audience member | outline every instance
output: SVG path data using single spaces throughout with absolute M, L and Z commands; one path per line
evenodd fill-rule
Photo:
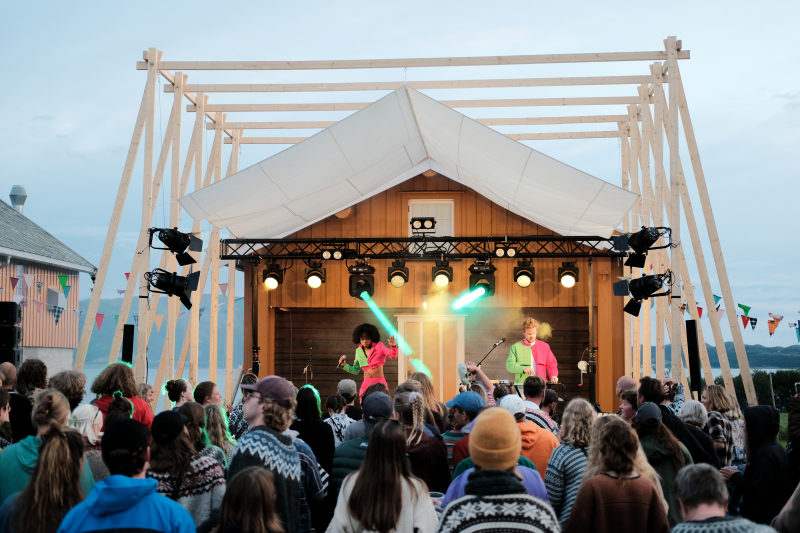
M 307 533 L 313 530 L 322 531 L 326 530 L 332 515 L 332 508 L 328 509 L 324 504 L 329 477 L 319 464 L 310 447 L 301 438 L 295 438 L 293 442 L 299 456 L 301 464 L 301 489 L 298 533 Z
M 632 423 L 633 419 L 638 408 L 638 393 L 634 390 L 624 390 L 620 395 L 621 401 L 619 414 L 627 423 Z
M 635 379 L 630 376 L 625 375 L 620 377 L 617 383 L 616 388 L 616 395 L 621 398 L 622 393 L 627 390 L 637 391 L 638 385 Z
M 764 533 L 775 532 L 771 527 L 756 524 L 740 516 L 726 516 L 728 501 L 728 492 L 724 481 L 718 470 L 707 464 L 689 465 L 681 470 L 675 481 L 676 493 L 683 522 L 672 529 L 672 533 Z
M 448 463 L 453 471 L 461 460 L 469 456 L 468 442 L 470 433 L 479 412 L 485 405 L 484 400 L 476 392 L 468 391 L 457 395 L 445 405 L 449 408 L 454 409 L 454 417 L 456 429 L 448 432 L 448 437 L 443 439 L 447 449 Z
M 421 391 L 425 406 L 432 414 L 435 425 L 441 434 L 447 431 L 445 420 L 447 410 L 444 404 L 437 400 L 432 382 L 429 376 L 422 372 L 415 372 L 410 377 L 411 380 L 419 381 L 421 387 Z
M 230 463 L 236 444 L 229 433 L 227 416 L 222 406 L 212 403 L 204 406 L 206 430 L 210 444 L 220 449 L 224 452 L 226 460 L 226 465 Z
M 165 385 L 167 397 L 173 404 L 172 411 L 176 411 L 183 405 L 188 402 L 194 401 L 192 389 L 189 383 L 183 379 L 176 379 L 174 380 L 168 380 Z
M 688 400 L 682 404 L 681 418 L 691 433 L 712 459 L 711 465 L 718 470 L 721 466 L 714 447 L 714 443 L 710 436 L 702 430 L 708 420 L 708 415 L 706 410 L 702 403 L 696 400 Z
M 48 384 L 48 388 L 57 390 L 64 394 L 70 405 L 71 410 L 74 411 L 81 403 L 85 395 L 86 375 L 81 372 L 71 370 L 63 371 L 51 377 Z
M 733 446 L 733 450 L 731 466 L 735 466 L 743 474 L 746 461 L 745 440 L 745 425 L 738 401 L 734 394 L 728 393 L 728 397 L 731 403 L 732 409 L 723 413 L 731 424 Z M 800 480 L 800 463 L 794 470 L 797 477 L 791 481 L 793 481 L 792 485 L 796 485 Z
M 196 402 L 188 402 L 179 408 L 177 412 L 186 418 L 185 427 L 190 441 L 196 453 L 203 457 L 209 457 L 218 463 L 222 469 L 223 473 L 227 473 L 228 465 L 228 461 L 225 452 L 220 448 L 211 444 L 206 428 L 205 412 L 202 406 Z
M 235 405 L 229 417 L 229 426 L 232 437 L 237 441 L 246 433 L 249 431 L 249 426 L 243 416 L 243 409 L 244 403 L 250 394 L 249 390 L 242 389 L 242 401 Z M 249 373 L 243 376 L 240 383 L 242 385 L 253 385 L 259 380 L 255 374 Z
M 778 516 L 771 521 L 771 526 L 780 533 L 796 533 L 800 528 L 800 485 L 798 485 L 794 492 Z
M 768 524 L 777 516 L 789 498 L 793 488 L 790 484 L 789 475 L 789 462 L 786 452 L 777 440 L 779 428 L 779 415 L 772 406 L 760 405 L 745 408 L 744 413 L 747 440 L 745 444 L 748 450 L 748 464 L 743 474 L 733 467 L 723 468 L 720 472 L 727 482 L 735 487 L 732 500 L 737 501 L 741 498 L 740 512 L 742 516 L 757 523 Z
M 467 457 L 460 461 L 455 468 L 452 478 L 454 480 L 466 471 L 475 467 L 475 464 L 471 457 Z M 534 471 L 538 472 L 534 463 L 522 455 L 519 455 L 517 462 L 517 466 L 524 467 Z
M 545 478 L 545 483 L 549 501 L 558 516 L 560 526 L 563 527 L 569 517 L 579 489 L 587 463 L 592 427 L 596 414 L 593 408 L 585 399 L 572 399 L 564 412 L 559 438 L 562 444 L 554 450 L 548 463 Z
M 114 392 L 119 392 L 133 405 L 133 419 L 143 424 L 149 429 L 153 419 L 153 413 L 148 404 L 138 397 L 138 388 L 135 381 L 133 371 L 126 363 L 116 362 L 108 365 L 95 377 L 90 390 L 97 395 L 97 400 L 93 402 L 105 416 L 109 405 L 114 398 Z
M 681 411 L 685 400 L 683 389 L 683 385 L 671 378 L 665 378 L 662 383 L 664 391 L 665 397 L 660 404 L 666 406 L 670 413 L 682 419 Z
M 662 502 L 652 481 L 642 476 L 636 469 L 639 441 L 636 433 L 628 423 L 616 417 L 601 417 L 594 425 L 592 437 L 592 455 L 597 458 L 596 473 L 585 479 L 580 488 L 569 519 L 565 524 L 564 533 L 610 532 L 621 533 L 665 533 L 669 532 L 669 524 Z M 585 475 L 590 473 L 588 467 Z
M 203 407 L 210 403 L 219 405 L 223 405 L 223 399 L 216 384 L 211 381 L 206 381 L 204 382 L 198 383 L 193 392 L 194 400 Z
M 95 483 L 104 479 L 110 475 L 108 469 L 102 460 L 102 454 L 100 449 L 101 441 L 101 432 L 103 424 L 103 419 L 102 414 L 96 406 L 89 404 L 83 404 L 73 411 L 71 421 L 71 425 L 81 434 L 85 441 L 87 450 L 84 454 L 84 461 L 90 468 L 93 479 Z
M 503 383 L 498 383 L 494 390 L 493 395 L 495 401 L 495 405 L 497 405 L 502 397 L 507 396 L 505 395 L 515 394 L 511 389 L 510 385 Z M 488 401 L 488 398 L 483 398 L 487 401 Z
M 197 528 L 197 533 L 285 533 L 275 510 L 276 493 L 271 472 L 258 467 L 250 467 L 241 471 L 228 482 L 227 487 L 220 510 Z
M 494 386 L 489 377 L 485 374 L 481 368 L 471 361 L 467 361 L 465 365 L 467 372 L 476 376 L 478 381 L 471 384 L 469 389 L 479 394 L 484 401 L 486 405 L 496 405 L 496 402 L 494 398 Z M 461 392 L 461 388 L 459 388 L 459 392 Z
M 330 426 L 333 431 L 335 446 L 338 447 L 344 440 L 344 433 L 347 427 L 355 421 L 346 414 L 347 404 L 345 398 L 337 394 L 329 396 L 326 402 L 326 408 L 329 416 L 323 421 Z
M 547 413 L 541 409 L 546 393 L 546 382 L 540 376 L 528 376 L 523 383 L 523 394 L 525 397 L 524 405 L 526 418 L 541 428 L 557 435 L 558 431 L 558 426 Z
M 295 405 L 292 388 L 288 381 L 278 376 L 268 376 L 251 385 L 242 385 L 242 389 L 251 391 L 244 405 L 243 414 L 251 430 L 238 441 L 228 474 L 231 478 L 248 467 L 255 466 L 272 471 L 276 493 L 275 511 L 285 531 L 294 532 L 299 528 L 299 510 L 301 467 L 299 455 L 290 437 L 281 433 L 288 429 L 294 418 L 293 413 Z
M 121 392 L 118 391 L 112 394 L 112 399 L 108 405 L 107 410 L 103 419 L 103 425 L 110 425 L 120 419 L 129 419 L 133 417 L 134 407 L 131 401 L 124 397 Z
M 48 372 L 46 364 L 39 359 L 33 358 L 31 359 L 25 359 L 18 369 L 17 376 L 16 389 L 19 394 L 27 398 L 32 404 L 34 401 L 34 396 L 37 392 L 46 388 Z
M 74 507 L 63 520 L 57 533 L 99 533 L 105 531 L 142 531 L 162 533 L 194 533 L 195 525 L 190 514 L 176 502 L 157 494 L 158 483 L 153 479 L 147 479 L 145 471 L 150 457 L 148 445 L 150 434 L 147 428 L 136 420 L 124 419 L 111 423 L 102 438 L 103 459 L 112 475 L 99 483 L 83 502 Z
M 0 452 L 0 474 L 2 478 L 0 485 L 0 503 L 4 502 L 11 495 L 22 491 L 28 484 L 35 466 L 39 457 L 42 438 L 52 430 L 67 426 L 70 415 L 69 404 L 65 396 L 56 390 L 47 389 L 36 394 L 33 412 L 33 421 L 38 429 L 36 436 L 29 436 L 21 441 L 17 442 Z M 84 466 L 81 477 L 80 486 L 83 496 L 88 495 L 94 485 L 90 469 Z
M 147 403 L 149 404 L 153 401 L 154 395 L 154 388 L 147 383 L 139 383 L 138 386 L 139 397 Z
M 1 450 L 10 446 L 13 440 L 13 430 L 10 421 L 10 412 L 11 408 L 10 403 L 10 393 L 4 388 L 0 386 L 0 450 Z
M 544 487 L 538 486 L 534 489 L 539 496 L 532 496 L 520 480 L 525 478 L 515 465 L 521 451 L 521 436 L 514 417 L 502 408 L 493 407 L 485 410 L 476 420 L 469 442 L 470 454 L 477 466 L 471 474 L 464 473 L 460 478 L 468 477 L 468 481 L 463 488 L 464 495 L 448 502 L 444 511 L 437 531 L 452 533 L 471 531 L 532 531 L 558 533 L 560 529 L 557 516 L 547 502 Z M 536 479 L 541 484 L 538 474 L 527 478 L 528 483 Z
M 378 421 L 369 432 L 369 443 L 364 460 L 358 471 L 347 476 L 338 496 L 333 520 L 328 529 L 328 533 L 341 533 L 359 531 L 384 532 L 433 532 L 437 525 L 437 516 L 424 481 L 413 475 L 406 457 L 406 434 L 402 424 L 389 420 Z M 420 396 L 415 407 L 423 407 L 421 394 L 417 392 Z
M 672 434 L 662 423 L 662 413 L 658 405 L 646 401 L 638 409 L 632 426 L 636 431 L 642 448 L 650 464 L 660 476 L 664 496 L 669 506 L 668 517 L 671 528 L 682 521 L 675 491 L 675 479 L 678 473 L 684 466 L 694 464 L 688 451 Z
M 345 478 L 360 468 L 366 456 L 370 433 L 378 421 L 391 418 L 393 413 L 392 399 L 386 394 L 379 391 L 371 392 L 368 388 L 362 401 L 364 431 L 361 437 L 343 443 L 336 450 L 334 455 L 329 495 L 329 500 L 335 502 Z
M 551 428 L 556 436 L 558 436 L 559 430 L 559 424 L 554 420 L 557 415 L 558 402 L 562 400 L 558 397 L 558 393 L 554 389 L 547 388 L 545 391 L 545 395 L 541 405 L 540 406 L 540 410 L 552 421 Z
M 219 463 L 210 457 L 202 456 L 197 452 L 186 428 L 188 421 L 185 415 L 180 412 L 164 411 L 155 417 L 152 426 L 152 440 L 150 446 L 150 461 L 146 476 L 158 482 L 157 492 L 177 502 L 190 513 L 197 527 L 210 517 L 212 512 L 220 507 L 225 491 L 225 481 L 223 471 Z
M 363 436 L 365 429 L 365 424 L 363 419 L 355 422 L 347 427 L 344 433 L 344 442 L 360 438 Z M 367 388 L 361 398 L 361 404 L 364 405 L 365 400 L 368 395 L 374 392 L 381 392 L 388 395 L 389 393 L 388 389 L 385 384 L 381 382 L 382 383 L 374 383 Z
M 7 414 L 12 430 L 12 439 L 6 439 L 13 443 L 18 442 L 29 436 L 36 435 L 36 429 L 34 428 L 31 415 L 33 406 L 31 402 L 25 397 L 19 394 L 13 390 L 17 380 L 17 371 L 14 365 L 8 362 L 0 363 L 0 372 L 4 375 L 3 388 L 9 393 L 8 408 Z
M 407 452 L 413 474 L 425 482 L 429 490 L 445 493 L 450 482 L 450 474 L 447 461 L 447 452 L 440 439 L 426 434 L 424 430 L 424 419 L 426 410 L 422 394 L 416 381 L 410 380 L 397 387 L 393 400 L 395 416 L 404 423 L 407 440 Z
M 729 420 L 723 413 L 729 411 L 733 408 L 724 387 L 716 385 L 708 385 L 702 394 L 701 400 L 708 413 L 708 421 L 703 430 L 712 438 L 719 462 L 723 467 L 731 465 L 733 457 L 733 443 L 732 426 Z
M 87 494 L 82 491 L 81 483 L 85 443 L 81 435 L 76 431 L 60 427 L 56 423 L 42 437 L 38 456 L 28 484 L 19 494 L 9 497 L 0 509 L 0 531 L 11 533 L 55 533 L 64 517 L 70 510 L 84 499 Z
M 351 379 L 342 379 L 337 386 L 337 394 L 345 400 L 346 405 L 345 414 L 354 421 L 358 421 L 361 420 L 363 413 L 361 408 L 355 407 L 355 400 L 358 395 L 355 381 Z
M 310 447 L 319 463 L 326 472 L 331 472 L 335 445 L 335 440 L 332 427 L 321 420 L 321 401 L 317 389 L 311 385 L 307 385 L 300 388 L 297 394 L 295 412 L 296 420 L 290 425 L 291 430 L 298 432 L 298 437 L 304 441 Z
M 526 419 L 526 410 L 523 399 L 516 395 L 507 395 L 501 399 L 498 405 L 506 410 L 516 418 L 517 426 L 521 433 L 521 453 L 535 464 L 540 476 L 544 480 L 548 463 L 553 452 L 560 444 L 558 438 L 550 431 L 541 427 Z
M 788 441 L 786 449 L 790 467 L 790 485 L 796 485 L 800 484 L 800 392 L 789 399 L 787 410 L 787 425 Z M 745 461 L 750 460 L 745 453 Z M 742 427 L 745 423 L 742 419 Z

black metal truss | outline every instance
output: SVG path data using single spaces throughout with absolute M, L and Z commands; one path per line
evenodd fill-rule
M 536 235 L 521 237 L 426 237 L 390 238 L 334 238 L 312 239 L 223 239 L 220 259 L 229 260 L 259 259 L 266 260 L 321 260 L 323 251 L 343 251 L 343 260 L 356 258 L 408 260 L 487 259 L 519 259 L 543 257 L 561 258 L 598 257 L 625 257 L 625 253 L 616 252 L 612 248 L 612 240 L 595 236 L 576 236 L 570 237 Z M 498 248 L 515 248 L 516 254 L 512 257 L 497 257 L 494 252 Z

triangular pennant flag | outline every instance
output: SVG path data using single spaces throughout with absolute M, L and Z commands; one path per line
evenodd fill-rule
M 65 298 L 67 298 L 69 293 L 71 289 L 71 286 L 65 286 L 64 289 L 64 294 Z
M 44 284 L 43 282 L 37 280 L 36 285 L 38 293 L 39 294 L 41 294 L 42 288 Z
M 133 315 L 134 321 L 136 326 L 138 327 L 138 315 Z
M 115 325 L 118 324 L 119 315 L 114 315 L 115 323 Z
M 800 342 L 800 328 L 796 328 L 796 333 L 798 341 L 799 344 Z
M 30 289 L 33 285 L 35 276 L 32 274 L 25 274 L 23 275 L 25 282 L 26 288 Z
M 686 314 L 685 313 L 687 306 L 685 302 L 681 307 L 682 314 Z
M 773 320 L 769 320 L 768 323 L 768 328 L 770 336 L 772 336 L 777 326 L 777 322 Z
M 756 318 L 750 317 L 750 324 L 752 329 L 754 330 L 756 326 L 758 319 Z
M 220 303 L 218 307 L 220 307 L 220 308 L 226 304 L 226 302 L 221 302 L 223 303 Z
M 24 299 L 23 295 L 15 293 L 13 293 L 12 297 L 14 302 L 18 304 Z
M 0 293 L 1 295 L 4 289 L 2 288 L 0 288 Z
M 784 316 L 778 315 L 772 313 L 768 313 L 770 317 L 774 318 L 775 320 L 779 321 L 783 320 Z
M 199 318 L 202 318 L 202 314 L 203 314 L 205 308 L 200 308 L 199 311 Z
M 228 283 L 221 283 L 220 282 L 219 287 L 224 297 L 225 296 L 227 295 L 227 291 Z
M 55 323 L 58 324 L 60 318 L 62 313 L 63 313 L 64 308 L 54 306 L 54 310 L 53 308 L 54 313 Z
M 702 318 L 703 310 L 703 308 L 701 307 L 697 307 L 699 317 L 697 318 Z
M 155 320 L 157 331 L 160 332 L 160 328 L 162 324 L 164 316 L 163 314 L 158 314 L 155 316 Z
M 103 314 L 98 313 L 97 312 L 95 320 L 99 331 L 101 328 L 101 326 L 105 315 Z
M 790 323 L 792 322 L 788 323 L 789 327 L 792 328 L 797 328 L 798 324 L 796 323 Z
M 130 272 L 126 273 L 125 272 L 126 280 L 129 280 Z
M 714 299 L 715 305 L 715 307 L 718 307 L 719 305 L 720 300 L 722 299 L 721 297 L 716 295 L 712 295 Z
M 78 310 L 72 310 L 72 311 L 75 315 L 79 317 L 80 316 Z
M 743 310 L 745 318 L 746 317 L 748 317 L 751 307 L 750 306 L 746 306 L 742 304 L 737 304 L 737 306 Z
M 749 318 L 745 315 L 740 316 L 741 320 L 742 318 L 743 327 L 746 331 L 747 324 L 748 326 Z
M 651 309 L 654 308 L 655 302 L 655 300 L 653 299 L 651 299 Z
M 58 277 L 62 290 L 66 290 L 67 282 L 68 284 L 68 278 L 70 278 L 66 275 L 59 275 Z
M 125 293 L 126 291 L 125 289 L 121 290 L 117 289 L 118 295 L 121 295 Z
M 722 321 L 721 320 L 725 313 L 725 309 L 719 309 L 719 308 L 717 309 L 718 321 Z
M 186 312 L 184 311 L 182 312 L 180 312 L 179 315 L 180 316 L 184 315 Z
M 40 312 L 41 312 L 42 302 L 34 300 L 34 301 L 36 308 L 37 313 Z
M 12 287 L 12 291 L 17 289 L 16 288 L 17 284 L 19 280 L 19 278 L 15 277 L 10 277 L 10 279 Z

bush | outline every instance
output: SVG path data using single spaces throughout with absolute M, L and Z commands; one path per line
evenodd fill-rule
M 775 397 L 775 407 L 780 412 L 786 412 L 789 400 L 794 394 L 794 384 L 800 381 L 800 370 L 780 370 L 772 374 L 773 386 Z M 758 403 L 764 405 L 772 405 L 772 398 L 769 378 L 770 374 L 761 370 L 756 370 L 751 373 Z M 748 406 L 741 375 L 733 377 L 734 386 L 738 402 L 742 408 Z M 724 379 L 720 376 L 715 378 L 715 384 L 724 386 Z

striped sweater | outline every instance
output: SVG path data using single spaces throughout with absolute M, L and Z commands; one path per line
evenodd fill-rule
M 190 471 L 186 473 L 178 491 L 176 501 L 191 514 L 196 526 L 202 524 L 212 513 L 220 508 L 226 487 L 225 481 L 221 465 L 214 459 L 195 454 L 190 463 Z M 156 472 L 148 469 L 147 477 L 155 479 L 158 483 L 157 492 L 168 497 L 172 497 L 177 479 L 166 472 Z
M 453 447 L 464 435 L 463 431 L 456 429 L 452 429 L 442 435 L 442 439 L 447 451 L 447 457 L 451 478 L 453 477 L 454 468 L 453 461 Z
M 562 529 L 570 515 L 577 496 L 583 474 L 587 464 L 588 447 L 583 449 L 567 444 L 562 444 L 553 450 L 551 457 L 548 463 L 545 478 L 545 483 L 550 503 L 558 516 Z

